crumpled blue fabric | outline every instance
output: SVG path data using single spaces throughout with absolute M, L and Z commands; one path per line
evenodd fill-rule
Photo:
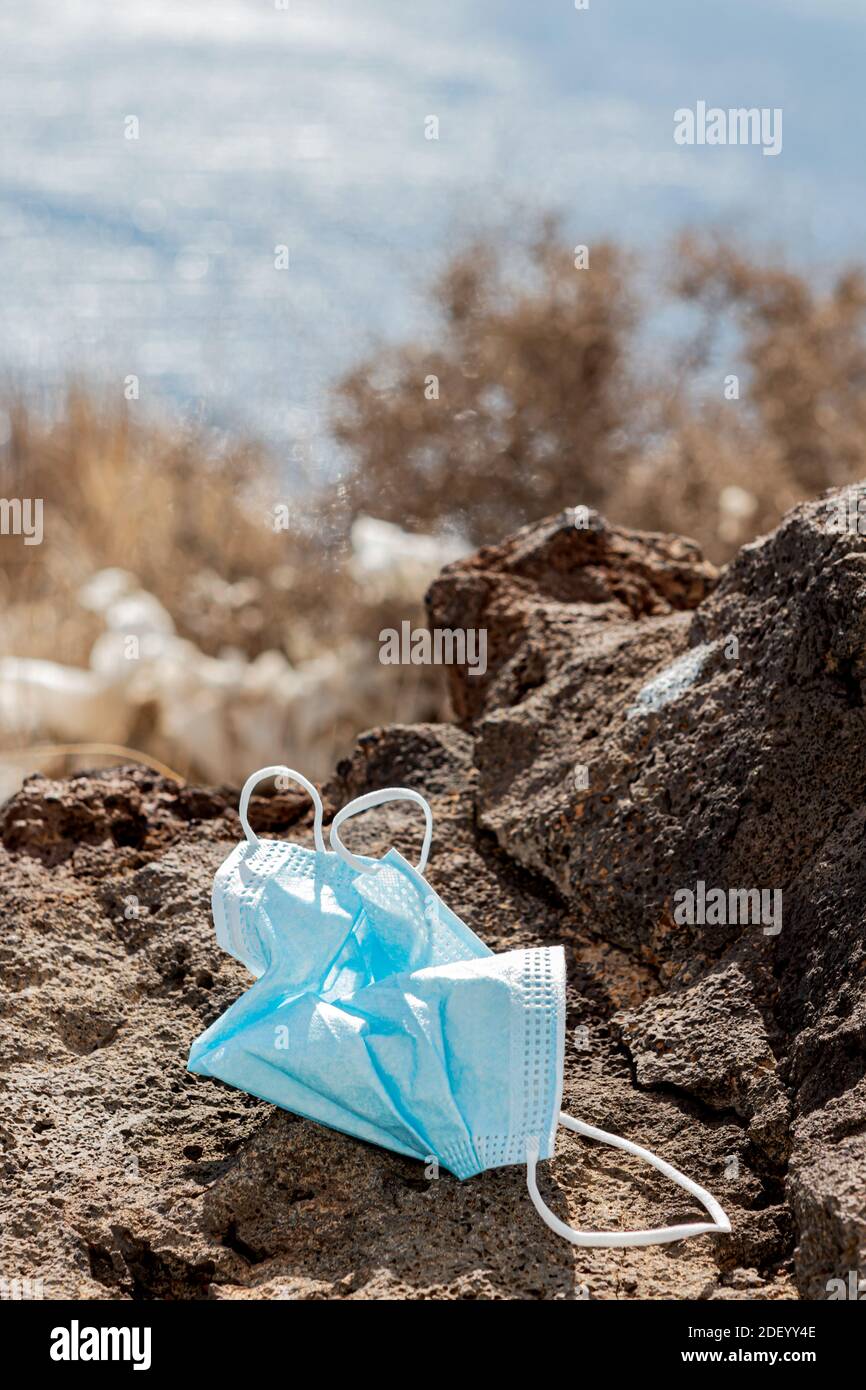
M 339 825 L 352 814 L 391 799 L 413 800 L 425 810 L 427 828 L 419 864 L 423 870 L 432 835 L 432 817 L 425 799 L 410 789 L 389 788 L 364 795 L 338 813 L 330 828 L 331 851 L 322 838 L 323 806 L 314 784 L 288 768 L 270 767 L 247 779 L 239 809 L 245 837 L 216 873 L 212 903 L 217 939 L 257 977 L 249 989 L 192 1043 L 189 1070 L 218 1079 L 314 1121 L 468 1178 L 489 1168 L 526 1162 L 529 1196 L 548 1227 L 575 1245 L 611 1247 L 665 1243 L 696 1234 L 730 1232 L 730 1222 L 715 1198 L 664 1160 L 630 1141 L 578 1121 L 561 1111 L 565 1017 L 565 969 L 563 948 L 546 946 L 494 954 L 428 884 L 422 873 L 393 848 L 379 861 L 349 853 L 339 837 Z M 643 1158 L 699 1200 L 713 1220 L 640 1231 L 578 1232 L 548 1209 L 537 1188 L 536 1163 L 553 1155 L 557 1125 Z M 246 816 L 253 786 L 266 774 L 298 780 L 313 797 L 315 849 L 257 837 Z

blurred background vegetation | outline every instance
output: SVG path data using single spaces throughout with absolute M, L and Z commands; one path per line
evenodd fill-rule
M 709 558 L 722 563 L 747 539 L 770 528 L 793 502 L 864 475 L 866 409 L 866 281 L 861 270 L 846 268 L 818 288 L 799 273 L 738 252 L 720 238 L 682 236 L 648 267 L 612 243 L 592 246 L 588 269 L 579 270 L 554 220 L 545 220 L 517 246 L 491 236 L 460 249 L 431 288 L 442 332 L 434 345 L 403 344 L 359 365 L 336 389 L 335 433 L 353 458 L 352 505 L 415 527 L 456 526 L 478 543 L 490 542 L 530 520 L 580 502 L 597 508 L 617 523 L 687 534 L 700 542 Z M 440 378 L 440 401 L 426 401 L 422 383 L 431 372 Z M 739 399 L 725 399 L 725 377 L 739 376 Z
M 0 450 L 0 496 L 44 499 L 44 544 L 25 548 L 18 537 L 0 537 L 0 745 L 11 759 L 6 789 L 25 771 L 69 765 L 68 755 L 29 752 L 38 743 L 94 739 L 86 717 L 79 735 L 61 684 L 53 702 L 40 694 L 53 666 L 89 671 L 95 693 L 135 709 L 111 727 L 188 776 L 214 776 L 162 706 L 174 698 L 195 707 L 194 666 L 226 728 L 225 780 L 235 780 L 258 745 L 249 726 L 261 724 L 261 744 L 279 739 L 261 761 L 297 758 L 321 774 L 360 728 L 383 719 L 445 714 L 437 673 L 378 667 L 378 632 L 405 619 L 419 623 L 424 589 L 439 561 L 566 507 L 585 504 L 630 527 L 687 533 L 719 564 L 799 500 L 866 475 L 866 281 L 857 267 L 814 278 L 709 237 L 685 236 L 646 262 L 612 242 L 593 245 L 583 269 L 553 217 L 515 233 L 478 235 L 458 248 L 429 286 L 436 326 L 428 341 L 382 346 L 335 384 L 332 396 L 333 464 L 303 492 L 288 498 L 280 460 L 255 441 L 228 441 L 199 426 L 155 421 L 130 404 L 76 382 L 59 410 L 45 412 L 11 391 L 2 402 L 7 438 Z M 172 630 L 171 661 L 186 670 L 169 691 L 162 676 L 136 684 L 95 649 L 106 630 L 106 606 L 82 600 L 89 582 L 106 570 L 123 572 L 110 592 L 138 596 L 129 630 Z M 362 516 L 442 539 L 418 544 L 419 565 L 397 536 L 398 559 L 375 561 L 376 531 L 360 567 L 352 527 Z M 310 724 L 292 714 L 293 700 L 317 703 L 341 671 L 347 688 Z M 141 618 L 143 593 L 166 617 Z M 726 398 L 725 382 L 739 377 L 739 398 Z M 275 509 L 286 504 L 289 524 L 275 525 Z M 156 646 L 154 671 L 169 658 Z M 247 711 L 239 725 L 233 700 Z

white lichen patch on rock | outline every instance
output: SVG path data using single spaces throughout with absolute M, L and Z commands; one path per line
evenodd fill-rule
M 627 717 L 631 718 L 643 714 L 653 713 L 677 699 L 691 687 L 701 674 L 716 643 L 702 643 L 683 654 L 659 673 L 640 690 L 633 705 L 627 711 Z

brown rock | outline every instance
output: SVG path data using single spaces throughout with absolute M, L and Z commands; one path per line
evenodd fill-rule
M 250 983 L 242 968 L 216 948 L 208 905 L 212 872 L 237 839 L 238 822 L 229 797 L 216 792 L 199 803 L 207 818 L 189 817 L 189 794 L 145 771 L 125 768 L 62 782 L 33 778 L 6 807 L 2 826 L 16 847 L 0 849 L 7 1006 L 3 1026 L 8 1084 L 0 1105 L 8 1208 L 0 1225 L 0 1256 L 11 1277 L 43 1278 L 47 1297 L 156 1298 L 529 1298 L 714 1296 L 726 1279 L 715 1239 L 644 1251 L 576 1251 L 544 1228 L 529 1202 L 522 1169 L 495 1170 L 463 1184 L 446 1173 L 429 1182 L 418 1164 L 303 1121 L 184 1069 L 189 1042 Z M 656 985 L 649 971 L 631 968 L 622 952 L 589 939 L 554 891 L 510 862 L 474 824 L 471 738 L 454 727 L 418 726 L 365 734 L 329 790 L 335 803 L 382 782 L 413 781 L 431 796 L 437 824 L 429 878 L 495 948 L 564 940 L 570 957 L 569 1029 L 586 1028 L 568 1048 L 565 1103 L 589 1119 L 646 1141 L 709 1184 L 718 1184 L 726 1153 L 742 1143 L 742 1128 L 725 1117 L 709 1120 L 692 1103 L 635 1092 L 628 1065 L 605 1022 L 616 1002 L 633 1002 Z M 635 1161 L 563 1135 L 560 1154 L 539 1179 L 552 1207 L 576 1223 L 614 1226 L 698 1215 L 690 1198 Z M 371 853 L 418 847 L 418 829 L 410 808 L 384 807 L 353 824 L 353 842 Z M 111 828 L 136 811 L 145 827 L 136 846 L 116 845 Z M 273 800 L 256 798 L 252 821 L 281 831 Z M 756 1195 L 748 1179 L 725 1188 L 732 1205 Z M 82 797 L 91 831 L 86 844 L 73 841 Z M 774 1296 L 790 1296 L 789 1284 L 775 1276 Z M 310 840 L 308 823 L 290 833 Z
M 783 1298 L 803 1294 L 826 1298 L 829 1281 L 864 1269 L 866 1103 L 863 770 L 866 541 L 831 534 L 823 501 L 796 510 L 772 536 L 747 548 L 719 580 L 689 541 L 616 530 L 593 516 L 585 532 L 559 517 L 447 569 L 430 592 L 432 625 L 488 627 L 488 674 L 451 673 L 460 726 L 393 727 L 364 734 L 325 791 L 329 807 L 382 784 L 413 784 L 432 799 L 436 827 L 429 879 L 494 950 L 561 940 L 570 963 L 564 1104 L 576 1115 L 643 1142 L 716 1191 L 733 1217 L 733 1236 L 645 1250 L 595 1251 L 568 1247 L 538 1222 L 518 1168 L 428 1182 L 419 1165 L 291 1116 L 184 1069 L 190 1040 L 249 984 L 243 968 L 217 950 L 208 906 L 212 873 L 239 836 L 235 792 L 177 787 L 137 768 L 51 781 L 35 777 L 0 811 L 4 1077 L 0 1114 L 7 1209 L 0 1224 L 0 1257 L 9 1277 L 44 1278 L 47 1295 L 119 1298 Z M 694 1207 L 686 1195 L 628 1157 L 566 1136 L 539 1181 L 553 1207 L 577 1225 L 610 1227 L 682 1220 Z M 682 923 L 679 893 L 697 885 L 783 892 L 782 925 Z M 351 844 L 374 854 L 419 843 L 412 809 L 396 804 L 352 822 Z M 254 798 L 253 822 L 270 833 L 311 839 L 302 797 Z
M 772 535 L 745 548 L 713 588 L 690 549 L 691 582 L 677 562 L 675 591 L 651 578 L 669 605 L 630 602 L 631 619 L 615 611 L 616 570 L 604 568 L 595 609 L 574 578 L 576 599 L 561 619 L 559 561 L 551 559 L 552 580 L 538 559 L 571 547 L 581 568 L 587 544 L 616 552 L 626 541 L 575 539 L 566 517 L 546 523 L 443 573 L 431 592 L 431 622 L 453 622 L 463 588 L 483 583 L 492 679 L 486 692 L 459 670 L 457 709 L 473 715 L 477 818 L 509 856 L 538 873 L 560 892 L 585 926 L 655 968 L 666 990 L 611 1021 L 631 1057 L 638 1084 L 689 1097 L 746 1125 L 750 1167 L 764 1185 L 764 1203 L 784 1200 L 797 1223 L 797 1272 L 802 1289 L 825 1298 L 829 1281 L 866 1266 L 866 1180 L 856 1154 L 866 1119 L 862 1087 L 866 1066 L 866 873 L 862 862 L 866 647 L 866 539 L 835 532 L 836 505 L 824 499 L 796 508 Z M 699 882 L 725 891 L 759 889 L 781 894 L 783 925 L 685 922 L 675 909 Z M 520 669 L 521 641 L 515 641 L 515 612 L 521 614 L 524 647 L 544 650 L 543 671 L 523 689 L 511 674 Z M 648 536 L 645 547 L 654 561 L 665 545 Z M 642 542 L 628 536 L 630 572 Z M 532 555 L 532 575 L 512 557 Z

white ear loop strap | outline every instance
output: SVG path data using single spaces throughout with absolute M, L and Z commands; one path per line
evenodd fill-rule
M 316 787 L 300 773 L 284 766 L 272 766 L 263 768 L 250 775 L 243 787 L 239 805 L 240 820 L 247 840 L 255 846 L 260 840 L 250 826 L 247 814 L 251 794 L 258 783 L 268 777 L 282 776 L 292 779 L 301 785 L 311 797 L 315 808 L 314 825 L 314 837 L 317 851 L 327 853 L 323 832 L 323 805 Z
M 609 1232 L 582 1232 L 574 1229 L 554 1215 L 542 1200 L 536 1184 L 536 1165 L 538 1158 L 538 1141 L 530 1140 L 527 1148 L 527 1185 L 534 1206 L 546 1224 L 556 1233 L 574 1245 L 604 1248 L 654 1245 L 668 1243 L 697 1235 L 711 1233 L 731 1233 L 730 1221 L 721 1206 L 709 1192 L 665 1161 L 639 1145 L 581 1122 L 561 1111 L 559 1118 L 561 1124 L 574 1132 L 620 1149 L 646 1161 L 701 1202 L 713 1219 L 713 1223 L 688 1223 L 676 1226 L 639 1231 Z
M 407 788 L 386 788 L 362 795 L 344 806 L 333 819 L 329 832 L 331 847 L 344 861 L 360 872 L 378 869 L 378 864 L 370 865 L 347 849 L 340 838 L 339 828 L 349 818 L 363 811 L 387 802 L 400 800 L 409 801 L 421 807 L 425 813 L 426 827 L 420 856 L 417 866 L 418 871 L 423 873 L 428 857 L 432 838 L 433 824 L 431 808 L 423 796 L 415 791 Z

